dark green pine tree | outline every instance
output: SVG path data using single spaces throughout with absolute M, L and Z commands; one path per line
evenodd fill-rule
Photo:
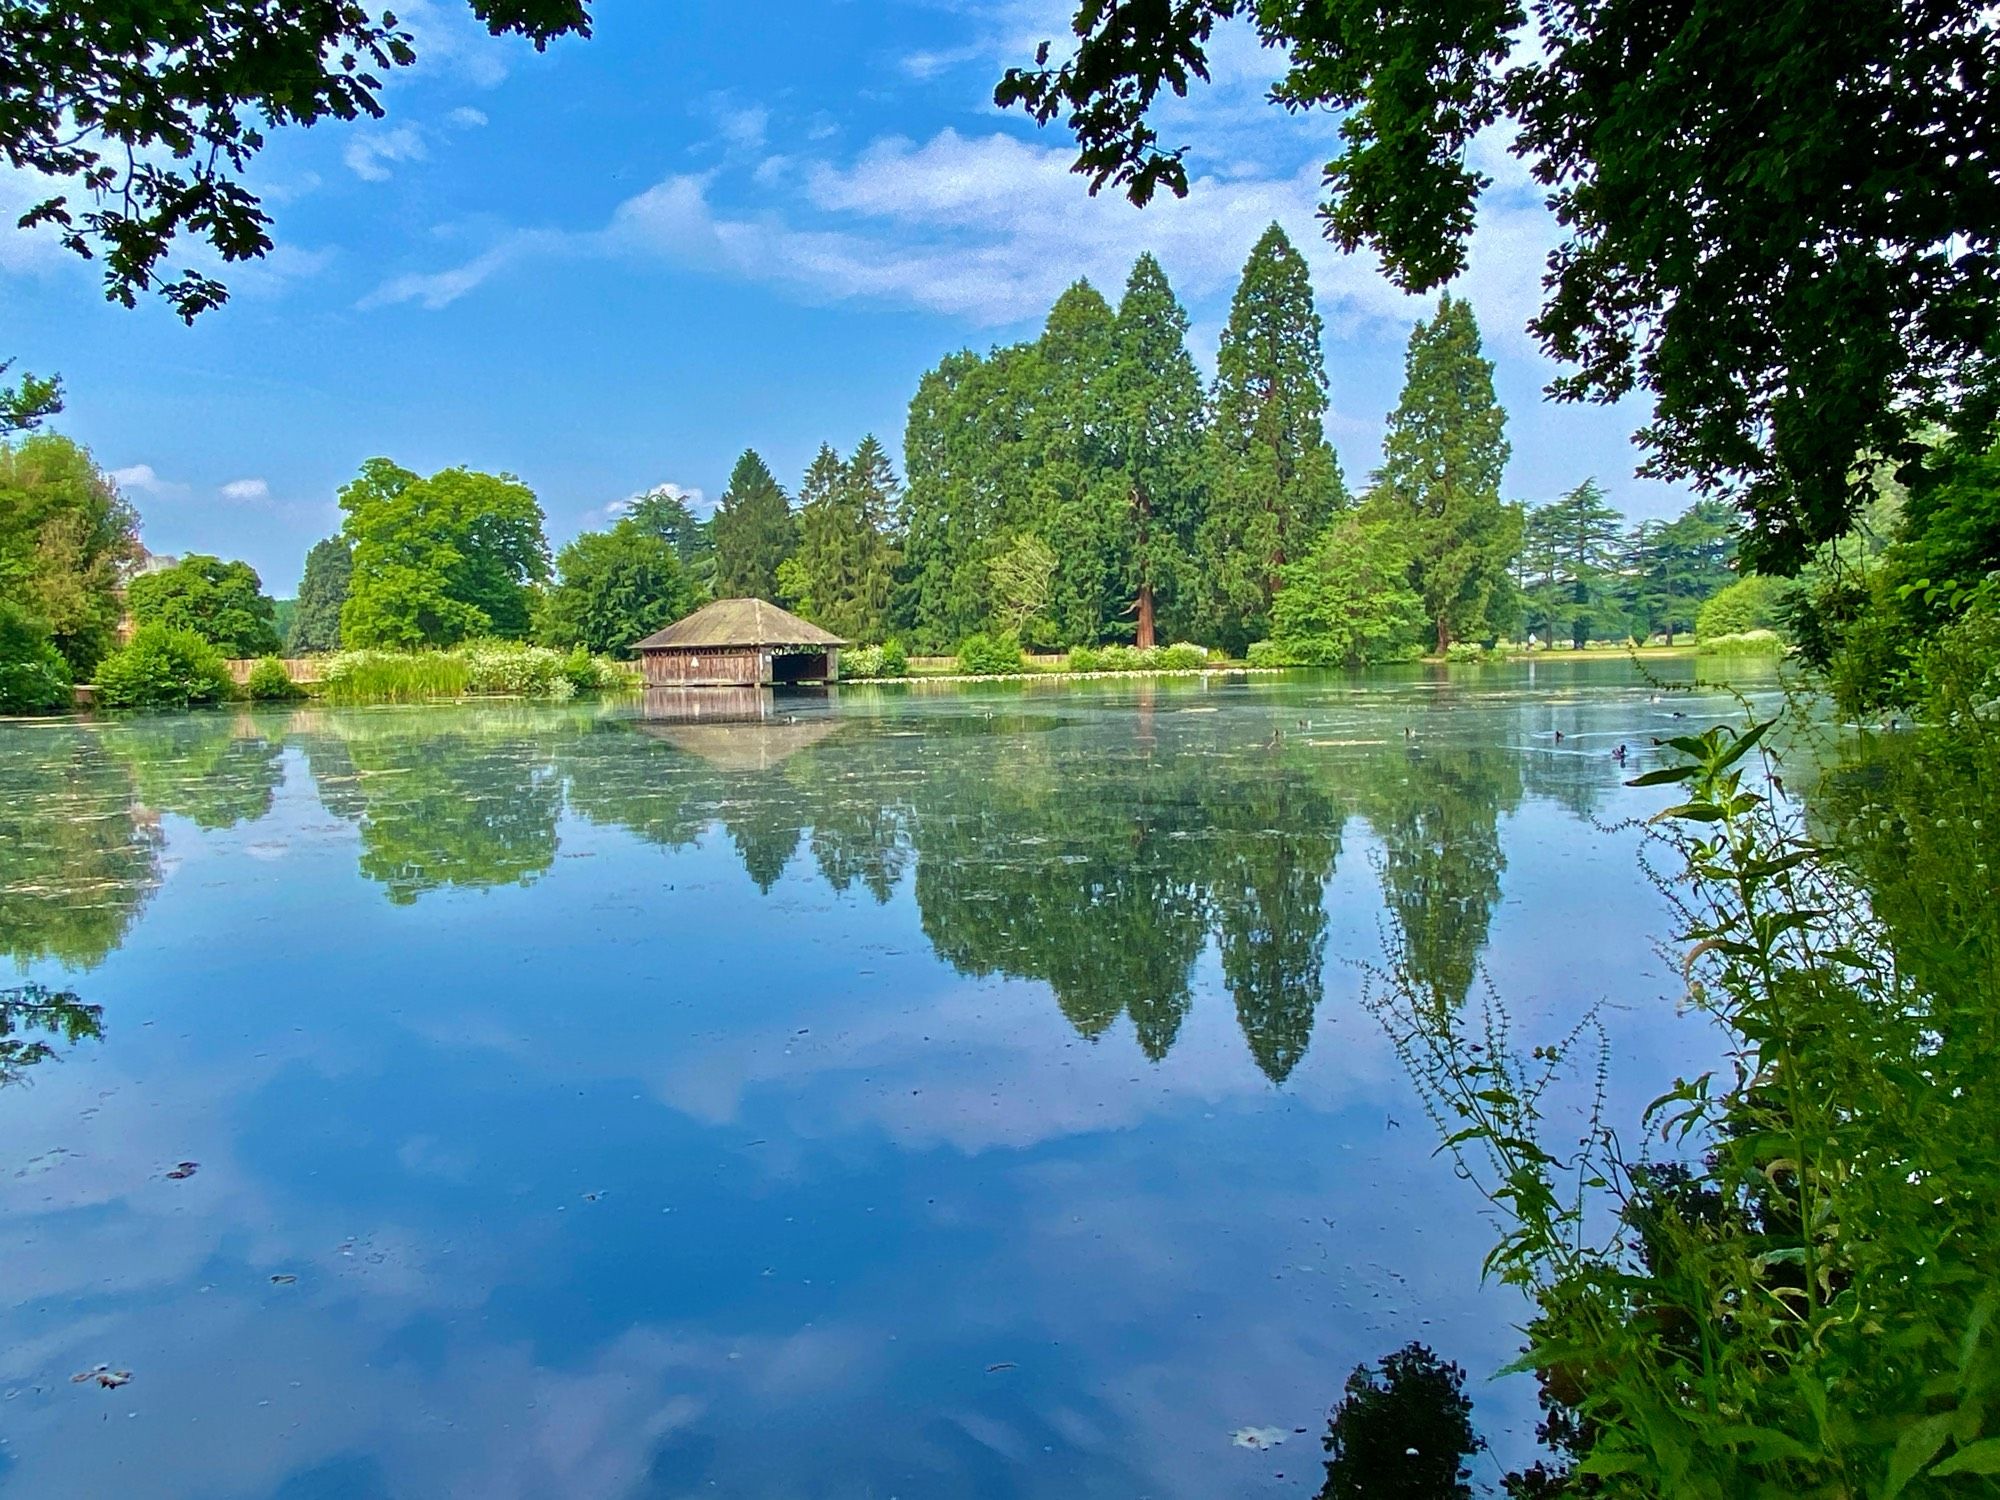
M 1187 613 L 1180 598 L 1203 509 L 1202 459 L 1203 401 L 1199 375 L 1185 345 L 1188 319 L 1154 256 L 1143 253 L 1132 267 L 1114 326 L 1109 398 L 1102 445 L 1107 462 L 1119 475 L 1117 565 L 1122 594 L 1131 601 L 1136 643 L 1142 649 L 1156 644 L 1157 620 L 1164 604 L 1176 629 L 1187 626 Z
M 1499 497 L 1502 475 L 1511 451 L 1504 433 L 1506 417 L 1494 394 L 1491 362 L 1482 356 L 1479 332 L 1469 303 L 1445 294 L 1433 319 L 1416 324 L 1407 346 L 1405 387 L 1388 424 L 1383 467 L 1375 477 L 1376 490 L 1407 518 L 1414 556 L 1412 581 L 1424 601 L 1439 651 L 1503 625 L 1513 591 L 1511 569 L 1522 539 L 1523 515 Z
M 715 592 L 719 598 L 748 597 L 775 599 L 779 592 L 778 568 L 792 556 L 797 547 L 797 526 L 787 498 L 761 457 L 753 450 L 746 450 L 736 464 L 711 526 L 716 558 Z
M 1237 651 L 1268 632 L 1270 605 L 1286 561 L 1303 554 L 1326 521 L 1347 502 L 1343 478 L 1322 426 L 1327 404 L 1321 321 L 1315 309 L 1308 268 L 1279 225 L 1273 223 L 1258 241 L 1245 265 L 1219 349 L 1210 434 L 1208 511 L 1201 527 L 1200 560 L 1209 599 L 1208 613 L 1221 644 Z
M 808 471 L 800 491 L 799 552 L 782 570 L 786 591 L 809 618 L 849 640 L 872 641 L 883 638 L 895 581 L 896 554 L 877 524 L 893 504 L 894 480 L 877 443 L 870 437 L 851 461 L 843 462 L 831 447 L 823 444 Z
M 341 647 L 340 610 L 346 600 L 352 569 L 352 551 L 344 537 L 335 536 L 316 543 L 308 553 L 285 650 L 292 655 L 337 651 Z

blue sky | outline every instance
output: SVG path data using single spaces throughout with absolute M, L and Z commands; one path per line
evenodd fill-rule
M 1367 256 L 1343 257 L 1320 239 L 1314 211 L 1335 120 L 1285 115 L 1262 100 L 1276 64 L 1243 29 L 1218 39 L 1215 85 L 1163 115 L 1167 136 L 1189 143 L 1194 192 L 1140 211 L 1069 174 L 1068 137 L 991 106 L 999 72 L 1065 26 L 1068 0 L 647 5 L 599 0 L 596 38 L 549 49 L 488 39 L 459 0 L 420 0 L 397 10 L 417 33 L 421 63 L 389 85 L 386 121 L 276 133 L 253 178 L 276 220 L 277 255 L 225 273 L 234 299 L 187 329 L 162 305 L 129 312 L 103 302 L 94 270 L 39 238 L 0 229 L 0 354 L 65 376 L 71 405 L 57 426 L 87 443 L 139 507 L 149 547 L 246 557 L 279 595 L 294 588 L 307 546 L 338 527 L 333 494 L 364 458 L 381 453 L 423 473 L 455 463 L 517 473 L 539 493 L 557 544 L 648 487 L 675 483 L 712 505 L 738 452 L 754 445 L 790 486 L 822 440 L 846 448 L 873 430 L 898 454 L 906 405 L 918 377 L 945 352 L 1026 337 L 1064 284 L 1087 275 L 1114 297 L 1135 254 L 1152 248 L 1192 313 L 1197 358 L 1208 368 L 1238 269 L 1260 230 L 1275 217 L 1308 255 L 1327 328 L 1331 436 L 1351 481 L 1374 467 L 1410 324 L 1429 304 L 1396 293 Z M 1496 178 L 1461 289 L 1477 309 L 1513 421 L 1509 497 L 1541 501 L 1593 473 L 1634 517 L 1672 513 L 1687 496 L 1632 476 L 1639 409 L 1553 408 L 1538 394 L 1552 371 L 1524 333 L 1554 226 L 1498 139 L 1480 143 L 1480 161 Z M 0 167 L 0 218 L 10 225 L 36 185 Z

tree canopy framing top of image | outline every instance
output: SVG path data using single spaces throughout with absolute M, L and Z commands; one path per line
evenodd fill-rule
M 103 258 L 106 297 L 131 308 L 141 292 L 158 292 L 187 322 L 223 302 L 228 290 L 217 278 L 191 267 L 169 274 L 159 268 L 181 235 L 195 235 L 226 263 L 258 258 L 270 251 L 269 216 L 242 180 L 271 127 L 382 116 L 382 76 L 417 60 L 413 36 L 390 10 L 375 14 L 355 0 L 188 0 L 136 5 L 127 0 L 0 0 L 0 153 L 10 166 L 42 174 L 54 190 L 19 217 L 20 227 L 54 226 L 66 248 L 87 259 Z M 563 35 L 589 36 L 592 22 L 585 0 L 470 0 L 471 10 L 493 35 L 519 34 L 540 50 Z
M 1845 529 L 1868 492 L 1870 460 L 1910 463 L 1932 429 L 1983 432 L 1995 419 L 2000 327 L 1994 256 L 2000 232 L 2000 111 L 1991 80 L 2000 63 L 2000 15 L 1973 0 L 1867 0 L 1833 9 L 1799 0 L 1736 7 L 1650 0 L 1497 0 L 1082 0 L 1074 14 L 1075 49 L 1052 64 L 1050 43 L 999 82 L 996 100 L 1069 125 L 1079 143 L 1076 170 L 1144 205 L 1158 188 L 1187 193 L 1186 147 L 1164 143 L 1150 117 L 1164 91 L 1180 98 L 1207 75 L 1215 26 L 1245 17 L 1289 65 L 1270 97 L 1288 110 L 1341 110 L 1343 148 L 1324 168 L 1326 231 L 1345 250 L 1374 249 L 1394 283 L 1415 293 L 1437 288 L 1465 269 L 1479 197 L 1492 184 L 1468 156 L 1480 132 L 1509 127 L 1564 236 L 1547 261 L 1544 304 L 1529 329 L 1566 370 L 1550 387 L 1557 399 L 1613 402 L 1642 387 L 1654 400 L 1641 474 L 1683 482 L 1744 511 L 1746 560 L 1768 571 L 1792 571 Z

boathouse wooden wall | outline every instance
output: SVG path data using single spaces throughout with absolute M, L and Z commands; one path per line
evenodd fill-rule
M 771 647 L 659 648 L 640 651 L 640 666 L 647 687 L 743 686 L 834 681 L 837 674 L 838 649 L 774 651 Z
M 647 686 L 731 686 L 764 684 L 772 681 L 770 652 L 753 647 L 743 648 L 709 648 L 653 650 L 641 653 L 641 665 Z

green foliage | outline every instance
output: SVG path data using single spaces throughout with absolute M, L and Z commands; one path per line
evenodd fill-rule
M 1550 640 L 1567 639 L 1573 648 L 1581 650 L 1593 640 L 1626 635 L 1625 568 L 1630 556 L 1622 535 L 1623 516 L 1607 503 L 1595 480 L 1589 478 L 1562 497 L 1527 514 L 1521 568 L 1529 625 Z
M 306 691 L 291 678 L 283 661 L 274 656 L 266 656 L 258 661 L 252 669 L 245 684 L 244 693 L 250 700 L 258 702 L 275 702 L 294 701 L 306 697 Z
M 844 463 L 830 446 L 823 445 L 810 466 L 800 490 L 799 551 L 781 567 L 786 575 L 779 588 L 796 600 L 802 614 L 846 640 L 879 638 L 888 623 L 899 557 L 888 532 L 899 509 L 900 487 L 878 442 L 870 435 Z
M 846 679 L 873 679 L 882 676 L 883 649 L 878 646 L 859 646 L 841 652 L 839 667 L 840 675 Z
M 54 26 L 40 0 L 8 0 L 0 9 L 0 35 L 8 39 L 0 145 L 11 164 L 35 174 L 51 195 L 29 205 L 22 223 L 54 225 L 64 246 L 85 259 L 102 259 L 106 297 L 130 308 L 140 293 L 157 291 L 187 321 L 227 299 L 227 288 L 213 276 L 190 268 L 171 278 L 158 269 L 182 235 L 199 237 L 183 263 L 243 261 L 270 251 L 269 218 L 246 182 L 272 125 L 382 116 L 383 75 L 415 62 L 414 36 L 390 13 L 343 5 L 272 8 L 246 0 L 209 0 L 199 8 L 137 9 L 116 0 L 74 0 Z M 557 36 L 590 34 L 590 16 L 582 0 L 472 0 L 472 12 L 493 34 L 515 33 L 542 47 Z
M 1018 673 L 1026 668 L 1018 638 L 1008 634 L 990 636 L 984 633 L 975 633 L 960 644 L 957 654 L 959 671 L 971 675 L 994 675 Z
M 576 688 L 566 669 L 566 657 L 555 650 L 508 641 L 479 640 L 457 647 L 451 654 L 463 662 L 466 669 L 465 691 L 472 694 L 530 697 L 561 700 L 570 697 Z
M 1634 618 L 1634 634 L 1643 639 L 1658 631 L 1672 644 L 1676 635 L 1694 628 L 1695 614 L 1701 604 L 1735 578 L 1736 538 L 1732 512 L 1719 501 L 1698 501 L 1669 523 L 1643 523 L 1633 536 L 1629 556 L 1624 565 L 1629 585 L 1628 606 Z M 1537 544 L 1531 531 L 1529 546 Z
M 1319 1500 L 1471 1500 L 1469 1459 L 1486 1446 L 1471 1427 L 1471 1402 L 1463 1393 L 1465 1371 L 1414 1342 L 1382 1359 L 1379 1369 L 1361 1364 L 1349 1375 L 1342 1399 L 1331 1414 L 1323 1443 L 1330 1455 Z
M 1868 491 L 1868 456 L 1905 462 L 1932 426 L 1982 431 L 1991 417 L 2000 304 L 1990 295 L 1991 163 L 2000 149 L 1988 64 L 2000 32 L 1993 8 L 1972 1 L 1829 12 L 1811 3 L 1663 12 L 1645 0 L 1584 5 L 1439 3 L 1435 0 L 1193 0 L 1167 7 L 1084 3 L 1074 7 L 1073 40 L 1004 77 L 995 98 L 1071 128 L 1081 170 L 1145 203 L 1157 186 L 1188 190 L 1182 144 L 1161 139 L 1154 106 L 1209 77 L 1207 44 L 1218 21 L 1246 15 L 1286 67 L 1271 96 L 1284 109 L 1337 113 L 1341 150 L 1326 166 L 1328 231 L 1345 250 L 1369 246 L 1406 291 L 1429 291 L 1464 270 L 1479 194 L 1491 183 L 1470 143 L 1497 131 L 1541 185 L 1567 238 L 1551 252 L 1543 305 L 1530 330 L 1571 371 L 1554 386 L 1559 399 L 1614 401 L 1647 386 L 1649 472 L 1733 502 L 1749 520 L 1748 561 L 1770 572 L 1790 572 L 1846 529 Z
M 352 551 L 345 537 L 335 536 L 316 543 L 308 553 L 285 649 L 293 656 L 340 650 L 342 643 L 340 619 L 349 591 L 353 565 Z
M 0 714 L 35 714 L 65 711 L 73 705 L 72 680 L 68 663 L 54 645 L 40 619 L 12 601 L 0 597 Z
M 482 634 L 518 640 L 529 629 L 530 585 L 546 580 L 549 570 L 542 511 L 533 493 L 513 477 L 450 468 L 423 480 L 383 458 L 366 461 L 359 476 L 340 491 L 345 536 L 354 549 L 348 596 L 341 610 L 341 640 L 354 648 L 446 646 Z
M 42 984 L 0 988 L 0 1089 L 22 1081 L 29 1068 L 61 1058 L 57 1047 L 102 1038 L 102 1007 L 84 1003 L 74 991 L 52 991 Z
M 909 659 L 903 644 L 899 639 L 892 638 L 882 645 L 879 672 L 882 677 L 902 678 L 909 674 Z
M 353 650 L 338 653 L 325 663 L 321 677 L 321 697 L 330 704 L 411 703 L 461 696 L 469 690 L 470 668 L 462 656 L 433 651 L 403 652 L 377 650 Z
M 1499 1211 L 1505 1228 L 1488 1269 L 1536 1299 L 1528 1355 L 1575 1485 L 1599 1475 L 1633 1496 L 1941 1497 L 1980 1492 L 1961 1477 L 2000 1473 L 2000 1270 L 1990 1256 L 2000 1204 L 2000 1030 L 2000 930 L 1991 900 L 2000 740 L 1976 706 L 1999 676 L 2000 628 L 1971 628 L 1945 642 L 1920 681 L 1920 732 L 1884 766 L 1864 744 L 1860 763 L 1826 778 L 1819 816 L 1837 841 L 1815 839 L 1762 758 L 1772 723 L 1672 739 L 1677 761 L 1634 783 L 1674 787 L 1679 800 L 1656 816 L 1683 869 L 1660 886 L 1675 908 L 1689 1003 L 1718 1027 L 1726 1067 L 1679 1083 L 1649 1107 L 1642 1128 L 1672 1153 L 1664 1162 L 1629 1161 L 1613 1125 L 1542 1127 L 1548 1086 L 1589 1026 L 1523 1060 L 1508 1045 L 1503 1018 L 1472 1034 L 1401 968 L 1385 1015 L 1463 1166 Z
M 1383 466 L 1375 477 L 1371 500 L 1389 507 L 1406 531 L 1412 551 L 1411 577 L 1433 627 L 1439 653 L 1459 639 L 1475 639 L 1506 627 L 1511 601 L 1511 569 L 1522 538 L 1521 511 L 1501 502 L 1499 485 L 1511 449 L 1504 435 L 1505 415 L 1493 392 L 1491 362 L 1484 358 L 1470 304 L 1446 294 L 1432 320 L 1418 322 L 1409 340 L 1404 387 L 1389 421 Z
M 49 417 L 61 412 L 64 400 L 60 376 L 41 378 L 25 372 L 15 383 L 0 388 L 0 436 L 35 430 Z M 14 360 L 0 361 L 0 375 L 4 375 L 12 368 Z
M 1741 632 L 1716 634 L 1701 637 L 1698 649 L 1699 655 L 1727 657 L 1783 657 L 1788 649 L 1782 637 L 1767 628 Z
M 1143 648 L 1154 645 L 1158 618 L 1190 623 L 1201 606 L 1193 569 L 1198 530 L 1207 508 L 1203 396 L 1199 374 L 1185 345 L 1189 319 L 1153 255 L 1143 253 L 1132 266 L 1112 331 L 1111 363 L 1106 375 L 1105 409 L 1096 436 L 1102 463 L 1118 480 L 1104 491 L 1109 502 L 1106 615 L 1123 615 L 1126 599 L 1134 618 L 1135 643 Z
M 1783 621 L 1786 598 L 1792 587 L 1787 581 L 1751 574 L 1730 583 L 1702 605 L 1697 614 L 1695 632 L 1698 640 L 1705 642 L 1724 635 L 1737 635 L 1758 631 L 1771 631 Z
M 1291 664 L 1352 666 L 1404 656 L 1421 638 L 1425 624 L 1422 601 L 1408 581 L 1413 560 L 1400 519 L 1373 505 L 1344 515 L 1325 529 L 1308 554 L 1281 570 L 1282 588 L 1274 600 L 1271 637 Z
M 778 567 L 793 556 L 798 544 L 797 520 L 785 494 L 761 458 L 752 450 L 746 450 L 736 464 L 710 527 L 716 559 L 715 589 L 718 597 L 754 597 L 777 601 L 783 592 L 778 581 Z
M 155 623 L 197 634 L 234 659 L 274 653 L 280 646 L 272 600 L 263 593 L 260 578 L 247 563 L 192 553 L 170 567 L 133 578 L 126 590 L 127 607 L 138 625 Z
M 535 636 L 543 644 L 629 658 L 635 642 L 690 612 L 699 601 L 673 545 L 627 515 L 606 532 L 586 532 L 562 548 L 556 559 L 557 582 L 540 596 L 535 609 Z
M 1209 440 L 1211 496 L 1200 529 L 1199 556 L 1208 598 L 1206 617 L 1225 649 L 1238 649 L 1266 630 L 1285 564 L 1301 555 L 1347 498 L 1338 462 L 1324 437 L 1323 422 L 1327 404 L 1321 321 L 1315 308 L 1308 268 L 1281 228 L 1274 222 L 1258 240 L 1245 266 L 1220 343 Z
M 119 586 L 121 570 L 138 555 L 137 515 L 84 447 L 56 434 L 36 434 L 14 442 L 0 442 L 0 594 L 38 619 L 77 677 L 87 677 L 113 643 L 122 611 Z
M 96 672 L 97 703 L 111 709 L 180 708 L 218 703 L 232 695 L 233 685 L 222 652 L 198 633 L 155 622 L 139 627 L 128 645 L 103 659 Z
M 646 492 L 633 500 L 621 519 L 640 531 L 659 537 L 673 547 L 692 588 L 704 599 L 713 593 L 716 573 L 715 554 L 710 523 L 701 521 L 677 486 L 668 485 Z

